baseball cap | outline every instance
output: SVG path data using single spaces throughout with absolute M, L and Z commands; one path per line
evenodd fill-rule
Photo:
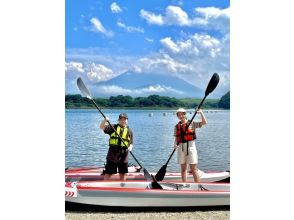
M 122 113 L 119 115 L 119 119 L 124 118 L 128 119 L 128 117 L 126 113 Z

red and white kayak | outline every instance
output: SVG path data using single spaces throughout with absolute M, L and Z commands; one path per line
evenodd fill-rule
M 103 173 L 104 167 L 79 167 L 74 168 L 68 168 L 65 172 L 65 182 L 82 181 L 95 181 L 104 179 L 104 175 Z M 200 177 L 200 182 L 229 182 L 230 173 L 226 171 L 222 171 L 204 172 L 198 169 L 198 173 Z M 129 166 L 129 172 L 127 175 L 127 180 L 145 180 L 144 175 L 140 170 L 140 167 L 136 166 Z M 164 178 L 164 181 L 181 181 L 181 173 L 177 172 L 167 172 Z M 194 181 L 193 175 L 191 173 L 187 173 L 187 181 Z M 116 175 L 112 175 L 111 180 L 119 180 L 119 174 L 114 174 Z M 156 173 L 150 171 L 150 174 L 156 175 Z
M 151 182 L 145 181 L 84 181 L 82 182 L 67 182 L 65 188 L 65 201 L 77 203 L 104 206 L 136 207 L 178 207 L 201 206 L 224 206 L 230 204 L 230 183 L 181 183 L 177 182 L 169 183 L 162 182 L 160 183 L 163 189 L 153 189 Z
M 86 173 L 103 173 L 105 167 L 90 166 L 88 167 L 68 167 L 65 169 L 65 173 L 71 175 Z M 139 166 L 131 165 L 129 166 L 128 167 L 128 172 L 131 173 L 140 172 L 141 167 Z

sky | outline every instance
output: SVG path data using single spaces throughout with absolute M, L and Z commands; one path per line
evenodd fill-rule
M 160 1 L 152 0 L 137 1 L 133 0 L 115 1 L 102 0 L 98 1 L 92 0 L 65 0 L 65 71 L 66 93 L 79 93 L 76 87 L 76 79 L 79 75 L 89 83 L 94 83 L 106 81 L 128 71 L 139 73 L 149 73 L 164 74 L 176 76 L 204 90 L 213 73 L 217 72 L 220 76 L 220 82 L 217 88 L 219 93 L 226 93 L 230 88 L 230 1 L 197 0 L 193 1 L 174 0 L 168 1 L 164 0 Z M 111 88 L 108 89 L 112 93 Z

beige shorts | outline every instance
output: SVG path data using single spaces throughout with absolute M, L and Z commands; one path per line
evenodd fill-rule
M 178 156 L 177 159 L 177 163 L 180 164 L 198 164 L 198 156 L 195 142 L 194 140 L 186 143 L 180 143 L 178 148 L 177 151 Z M 188 145 L 188 156 L 187 153 L 187 143 Z

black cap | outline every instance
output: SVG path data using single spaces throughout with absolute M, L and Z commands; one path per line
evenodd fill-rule
M 128 117 L 126 113 L 122 113 L 119 115 L 119 119 L 124 118 L 128 119 Z

